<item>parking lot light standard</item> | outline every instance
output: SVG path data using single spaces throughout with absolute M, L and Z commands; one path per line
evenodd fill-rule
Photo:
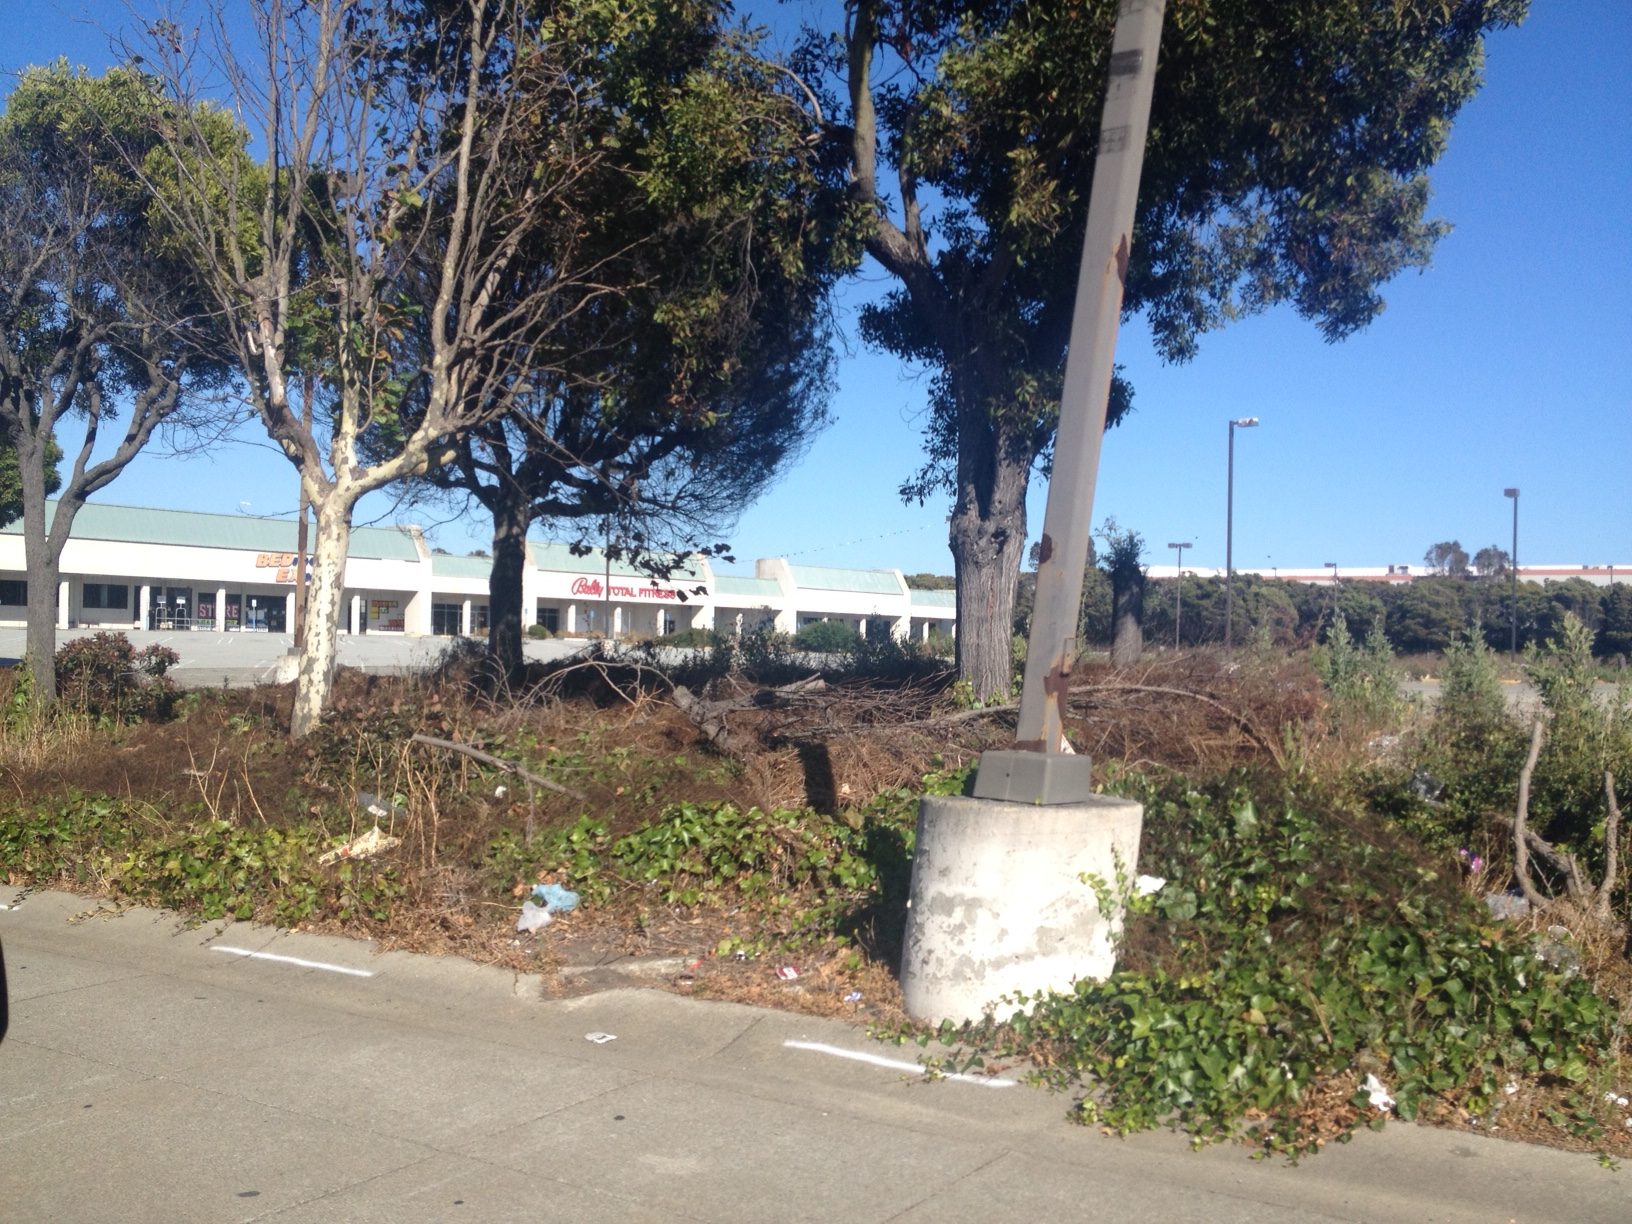
M 1504 488 L 1504 497 L 1512 499 L 1513 505 L 1512 530 L 1512 545 L 1510 557 L 1510 572 L 1511 630 L 1510 652 L 1516 657 L 1517 652 L 1517 590 L 1518 568 L 1517 545 L 1519 496 L 1520 490 L 1516 487 Z
M 1175 649 L 1180 648 L 1180 629 L 1182 605 L 1182 554 L 1185 549 L 1193 546 L 1192 542 L 1171 542 L 1166 546 L 1176 550 L 1177 556 L 1175 582 Z
M 1233 596 L 1233 499 L 1234 435 L 1236 429 L 1259 426 L 1259 420 L 1256 416 L 1230 419 L 1228 433 L 1226 541 L 1226 604 L 1225 649 L 1230 651 L 1232 644 Z

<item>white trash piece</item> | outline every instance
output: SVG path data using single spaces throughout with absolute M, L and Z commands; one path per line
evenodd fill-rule
M 1164 878 L 1141 874 L 1137 879 L 1135 885 L 1137 894 L 1141 896 L 1153 895 L 1162 889 L 1167 882 Z
M 548 908 L 527 900 L 523 905 L 516 927 L 517 932 L 535 932 L 549 925 L 554 919 Z
M 1368 1094 L 1369 1103 L 1375 1108 L 1386 1111 L 1392 1110 L 1395 1104 L 1395 1100 L 1386 1087 L 1374 1074 L 1368 1074 L 1362 1087 Z
M 596 1031 L 586 1034 L 586 1040 L 595 1044 L 604 1044 L 617 1040 L 616 1036 L 609 1033 Z
M 401 839 L 384 833 L 376 824 L 367 832 L 355 838 L 351 841 L 320 856 L 319 864 L 327 866 L 343 859 L 367 859 L 401 844 Z

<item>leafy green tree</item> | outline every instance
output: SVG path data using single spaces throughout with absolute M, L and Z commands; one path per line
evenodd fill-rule
M 1596 654 L 1607 656 L 1632 655 L 1632 586 L 1618 581 L 1605 591 L 1601 600 L 1601 627 L 1596 643 Z
M 476 498 L 494 523 L 489 640 L 497 675 L 512 676 L 522 663 L 522 586 L 527 528 L 540 518 L 662 576 L 689 552 L 724 550 L 715 542 L 824 423 L 830 356 L 823 302 L 839 269 L 855 261 L 841 228 L 847 209 L 841 185 L 810 138 L 817 122 L 786 72 L 758 57 L 753 42 L 722 28 L 725 8 L 714 0 L 672 0 L 643 8 L 639 20 L 613 22 L 615 50 L 601 68 L 603 147 L 611 150 L 595 172 L 598 223 L 577 238 L 596 268 L 600 292 L 552 330 L 550 360 L 521 378 L 470 387 L 470 395 L 508 404 L 508 410 L 455 442 L 452 461 L 429 471 L 430 484 Z M 548 244 L 528 244 L 522 259 L 548 266 L 558 255 Z
M 1299 610 L 1287 588 L 1290 584 L 1252 574 L 1235 573 L 1234 616 L 1243 639 L 1257 637 L 1278 646 L 1288 646 L 1298 639 Z M 1185 576 L 1180 614 L 1181 643 L 1189 647 L 1223 643 L 1225 592 L 1222 578 Z M 1145 633 L 1154 642 L 1170 645 L 1174 639 L 1174 581 L 1157 582 L 1146 601 Z
M 165 22 L 154 27 L 148 59 L 169 96 L 187 99 L 208 91 L 201 76 L 211 64 L 232 88 L 230 115 L 257 129 L 232 131 L 198 120 L 173 125 L 161 156 L 143 165 L 147 180 L 172 185 L 157 195 L 176 244 L 204 283 L 250 401 L 273 441 L 296 469 L 315 520 L 309 624 L 300 659 L 291 731 L 298 739 L 317 725 L 331 693 L 353 508 L 363 496 L 452 460 L 458 439 L 510 411 L 511 398 L 494 392 L 523 384 L 558 358 L 562 326 L 603 294 L 598 248 L 586 238 L 618 220 L 605 212 L 603 168 L 619 156 L 606 137 L 612 100 L 600 87 L 626 26 L 651 20 L 650 11 L 597 0 L 476 0 L 458 5 L 437 0 L 253 0 L 249 7 L 260 47 L 196 46 Z M 302 412 L 296 382 L 306 373 L 319 380 L 323 412 Z
M 1466 626 L 1458 581 L 1448 578 L 1429 578 L 1411 582 L 1401 590 L 1387 613 L 1387 635 L 1394 648 L 1404 653 L 1421 653 L 1444 650 Z
M 22 476 L 15 448 L 0 442 L 0 522 L 8 524 L 22 517 L 24 505 Z M 53 439 L 49 446 L 46 461 L 48 465 L 44 481 L 44 495 L 49 497 L 56 493 L 62 484 L 59 466 L 62 456 L 61 451 Z
M 129 172 L 158 144 L 158 123 L 189 112 L 162 106 L 149 79 L 125 67 L 95 77 L 60 63 L 23 72 L 0 115 L 0 431 L 8 445 L 6 470 L 21 512 L 27 569 L 27 649 L 34 701 L 47 706 L 56 700 L 54 657 L 61 555 L 83 503 L 115 480 L 161 427 L 174 428 L 225 375 L 214 353 L 216 333 L 190 270 L 167 249 L 150 188 Z M 65 478 L 59 471 L 59 438 L 71 429 L 79 433 Z M 99 441 L 112 432 L 112 451 L 93 457 Z M 54 492 L 59 498 L 48 516 L 47 498 Z
M 867 209 L 866 251 L 894 279 L 894 290 L 863 314 L 861 332 L 868 343 L 932 370 L 926 466 L 902 487 L 908 499 L 951 493 L 950 543 L 960 587 L 959 672 L 981 698 L 1008 688 L 1013 591 L 1026 537 L 1025 496 L 1032 469 L 1050 453 L 1099 130 L 1115 0 L 1044 4 L 1014 0 L 850 0 L 840 32 L 813 32 L 807 47 L 808 73 L 839 85 L 831 129 L 847 146 L 856 199 Z M 1174 361 L 1192 356 L 1202 334 L 1242 315 L 1286 302 L 1334 341 L 1365 325 L 1383 309 L 1379 287 L 1405 268 L 1425 265 L 1445 226 L 1427 218 L 1427 170 L 1442 154 L 1453 117 L 1478 86 L 1484 34 L 1523 17 L 1527 0 L 1449 0 L 1434 4 L 1336 0 L 1268 5 L 1256 0 L 1194 0 L 1169 7 L 1123 309 L 1146 316 L 1160 351 Z M 1115 421 L 1129 406 L 1121 385 L 1108 414 Z M 881 182 L 881 164 L 894 170 L 893 191 Z
M 1112 590 L 1112 618 L 1111 643 L 1112 662 L 1119 666 L 1125 666 L 1137 661 L 1143 649 L 1144 603 L 1147 573 L 1143 558 L 1144 544 L 1141 534 L 1133 530 L 1121 528 L 1114 519 L 1108 518 L 1098 533 L 1105 546 L 1105 568 Z
M 1467 552 L 1455 539 L 1434 544 L 1425 552 L 1424 563 L 1434 574 L 1445 576 L 1464 576 L 1468 573 L 1469 559 Z
M 1511 563 L 1509 555 L 1506 551 L 1494 545 L 1489 545 L 1478 550 L 1473 557 L 1472 565 L 1483 582 L 1507 577 Z
M 1563 618 L 1566 614 L 1574 615 L 1591 632 L 1596 634 L 1599 630 L 1603 614 L 1603 590 L 1583 578 L 1572 578 L 1561 581 L 1548 581 L 1540 588 L 1550 609 L 1546 620 L 1538 626 L 1538 635 L 1544 638 L 1556 637 L 1561 631 Z M 1521 615 L 1525 607 L 1521 601 Z

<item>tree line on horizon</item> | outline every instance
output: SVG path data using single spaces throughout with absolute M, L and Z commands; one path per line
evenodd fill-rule
M 1335 585 L 1237 572 L 1234 576 L 1232 638 L 1238 646 L 1257 640 L 1282 649 L 1321 643 L 1339 615 L 1357 638 L 1378 628 L 1396 654 L 1440 653 L 1458 639 L 1478 633 L 1493 650 L 1506 651 L 1513 641 L 1512 587 L 1502 575 L 1434 574 L 1396 583 L 1340 578 Z M 1517 582 L 1517 640 L 1520 650 L 1560 639 L 1566 616 L 1574 615 L 1591 635 L 1594 654 L 1601 658 L 1632 657 L 1632 582 L 1619 582 L 1603 588 L 1580 578 Z M 1138 648 L 1192 648 L 1224 645 L 1225 579 L 1187 574 L 1179 579 L 1138 577 Z M 1079 623 L 1084 645 L 1111 649 L 1117 642 L 1117 582 L 1109 569 L 1089 567 Z M 1028 633 L 1035 571 L 1022 574 L 1013 632 Z
M 359 498 L 384 487 L 480 507 L 493 521 L 490 652 L 498 684 L 521 667 L 521 542 L 541 518 L 660 570 L 683 550 L 719 553 L 739 509 L 788 465 L 824 422 L 832 388 L 833 288 L 871 261 L 889 287 L 859 314 L 859 339 L 931 377 L 923 462 L 899 490 L 908 501 L 950 495 L 949 538 L 961 610 L 957 668 L 977 697 L 1006 690 L 1030 477 L 1048 468 L 1117 3 L 1044 5 L 985 0 L 854 0 L 808 23 L 790 54 L 777 57 L 719 0 L 250 0 L 208 4 L 196 30 L 159 17 L 133 33 L 116 67 L 98 76 L 60 63 L 21 72 L 0 116 L 0 431 L 15 453 L 29 572 L 29 658 L 37 701 L 49 702 L 57 569 L 76 512 L 156 437 L 201 448 L 249 415 L 295 472 L 312 556 L 292 732 L 300 737 L 322 717 L 332 685 L 350 521 Z M 1528 0 L 1448 0 L 1440 4 L 1199 0 L 1168 12 L 1123 309 L 1146 319 L 1164 358 L 1180 362 L 1230 319 L 1286 304 L 1336 342 L 1379 315 L 1382 286 L 1403 269 L 1425 266 L 1448 226 L 1427 214 L 1428 178 L 1458 110 L 1478 90 L 1484 37 L 1525 17 Z M 1116 379 L 1109 420 L 1131 412 L 1134 388 Z

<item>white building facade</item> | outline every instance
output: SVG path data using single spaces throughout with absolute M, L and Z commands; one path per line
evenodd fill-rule
M 662 637 L 692 629 L 740 632 L 766 626 L 789 633 L 815 620 L 839 620 L 866 634 L 883 625 L 900 639 L 955 633 L 956 607 L 951 592 L 909 590 L 901 571 L 796 566 L 782 559 L 760 560 L 754 576 L 721 574 L 704 558 L 687 558 L 668 577 L 656 578 L 596 550 L 579 557 L 565 544 L 530 541 L 523 582 L 523 621 L 560 636 Z M 293 626 L 296 585 L 302 574 L 294 523 L 251 517 L 90 503 L 81 509 L 63 554 L 57 601 L 58 628 L 284 633 Z M 482 636 L 488 629 L 489 559 L 433 553 L 418 527 L 354 528 L 347 560 L 343 633 Z M 0 625 L 22 625 L 26 620 L 27 577 L 20 521 L 0 530 Z

